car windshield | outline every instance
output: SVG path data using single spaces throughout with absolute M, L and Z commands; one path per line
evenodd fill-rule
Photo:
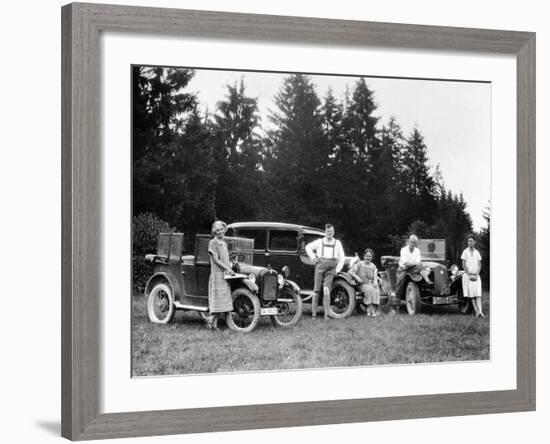
M 238 228 L 238 237 L 252 239 L 254 242 L 254 250 L 265 250 L 266 244 L 266 230 L 261 228 L 260 229 L 244 228 Z
M 298 234 L 296 231 L 288 230 L 270 230 L 269 243 L 269 251 L 282 251 L 295 252 L 297 249 L 297 244 Z
M 230 259 L 253 265 L 253 254 L 254 242 L 253 240 L 239 237 L 227 237 L 223 238 L 227 245 Z M 212 238 L 210 235 L 196 235 L 196 252 L 195 263 L 209 263 L 210 259 L 208 249 L 209 243 Z
M 253 262 L 253 258 L 254 240 L 246 238 L 238 237 L 226 237 L 225 240 L 228 246 L 229 255 L 231 260 L 235 260 L 239 262 L 251 264 L 251 266 Z

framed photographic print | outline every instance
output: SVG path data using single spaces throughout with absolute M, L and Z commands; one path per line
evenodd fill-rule
M 71 440 L 278 427 L 529 410 L 535 409 L 535 54 L 533 33 L 71 3 L 63 8 L 63 169 L 62 434 Z

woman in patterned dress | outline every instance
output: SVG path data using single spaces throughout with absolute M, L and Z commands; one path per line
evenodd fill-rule
M 212 233 L 214 237 L 209 243 L 208 250 L 210 257 L 210 261 L 211 271 L 209 279 L 209 307 L 210 315 L 207 319 L 207 328 L 217 330 L 217 324 L 219 317 L 223 314 L 233 310 L 231 291 L 229 283 L 225 278 L 226 274 L 232 275 L 236 274 L 231 269 L 227 244 L 223 241 L 227 225 L 221 221 L 215 221 L 212 226 Z
M 364 252 L 364 260 L 356 262 L 352 267 L 350 274 L 356 279 L 359 284 L 359 289 L 364 295 L 363 303 L 367 306 L 367 316 L 376 317 L 380 300 L 380 292 L 378 282 L 378 277 L 377 268 L 372 261 L 374 257 L 374 251 L 368 248 Z

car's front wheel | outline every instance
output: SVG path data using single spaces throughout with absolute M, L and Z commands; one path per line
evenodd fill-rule
M 457 294 L 458 304 L 458 309 L 461 314 L 466 315 L 471 314 L 473 310 L 473 306 L 471 300 L 471 298 L 465 298 L 463 295 L 463 290 L 461 285 L 460 284 L 458 290 Z
M 407 284 L 405 298 L 406 305 L 407 311 L 409 315 L 419 314 L 421 311 L 420 292 L 418 286 L 415 282 L 411 281 Z
M 166 282 L 159 282 L 154 286 L 149 295 L 147 302 L 147 312 L 149 319 L 152 323 L 162 324 L 166 324 L 172 321 L 174 317 L 175 311 L 173 293 L 171 288 Z
M 276 301 L 275 306 L 278 308 L 279 314 L 271 316 L 271 320 L 275 326 L 286 328 L 290 327 L 296 324 L 302 316 L 303 308 L 303 303 L 299 293 L 288 287 L 281 289 L 281 293 Z
M 349 317 L 355 309 L 355 289 L 342 279 L 336 279 L 333 284 L 330 296 L 329 313 L 328 313 L 330 317 L 339 319 Z
M 232 292 L 233 306 L 233 311 L 226 314 L 226 320 L 228 327 L 232 330 L 245 333 L 253 331 L 256 327 L 260 318 L 260 303 L 258 297 L 249 290 L 244 288 L 238 288 Z

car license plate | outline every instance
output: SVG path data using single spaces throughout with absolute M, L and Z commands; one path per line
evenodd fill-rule
M 267 308 L 261 308 L 260 313 L 262 316 L 269 315 L 277 315 L 278 313 L 277 307 L 271 307 Z
M 432 301 L 434 305 L 445 304 L 449 304 L 453 302 L 451 297 L 433 297 L 433 301 Z

